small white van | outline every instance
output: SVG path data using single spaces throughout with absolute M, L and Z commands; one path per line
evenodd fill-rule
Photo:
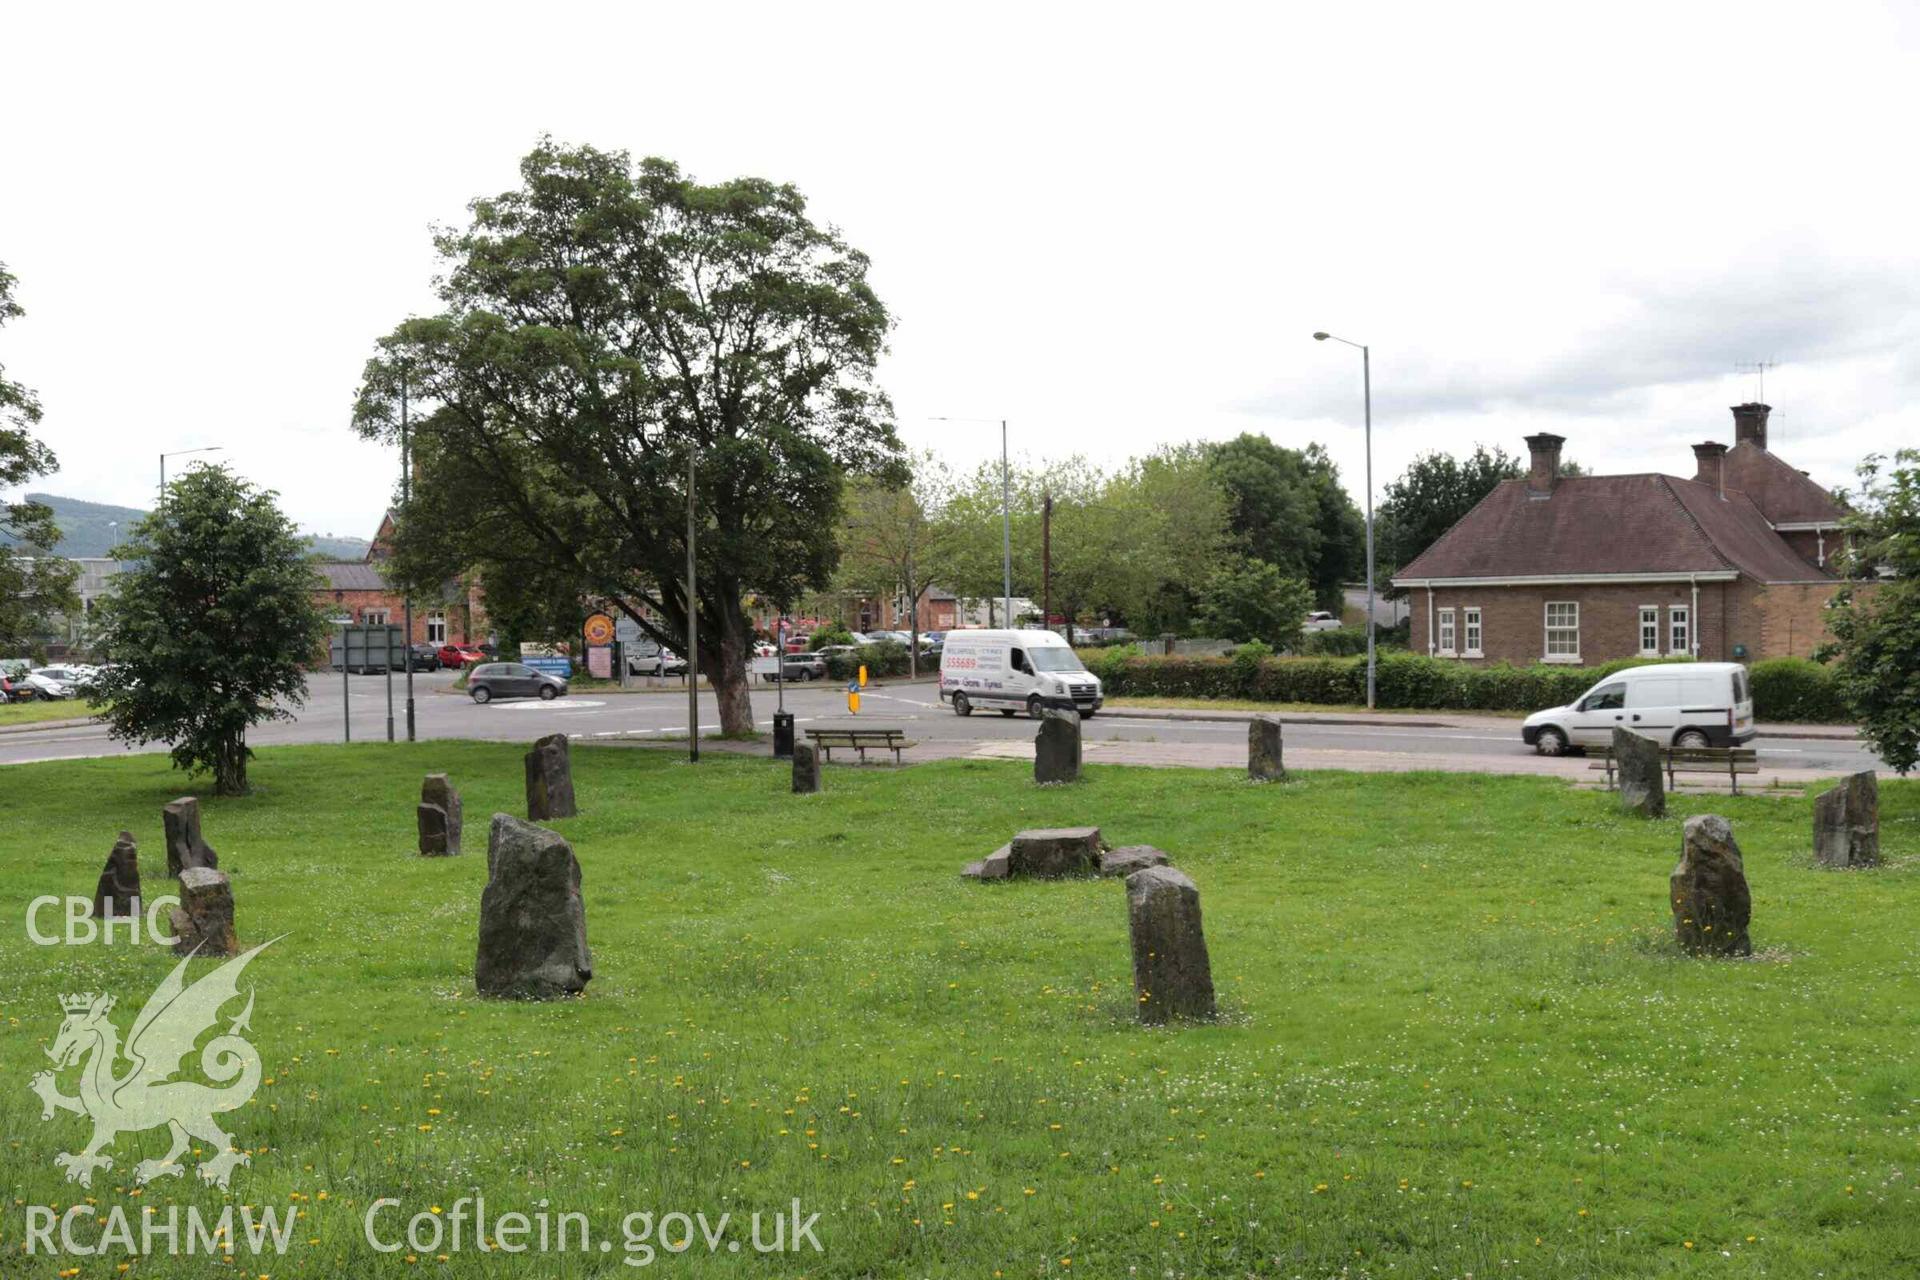
M 1750 685 L 1746 667 L 1737 663 L 1677 663 L 1631 668 L 1605 678 L 1574 703 L 1534 713 L 1523 722 L 1522 738 L 1542 755 L 1557 756 L 1571 748 L 1607 745 L 1616 726 L 1669 745 L 1683 747 L 1723 747 L 1746 744 L 1756 736 Z
M 939 694 L 961 716 L 968 716 L 976 707 L 996 709 L 1009 718 L 1022 709 L 1037 719 L 1044 707 L 1072 708 L 1089 718 L 1104 704 L 1099 679 L 1087 671 L 1071 647 L 1058 634 L 1043 630 L 949 630 L 942 649 Z

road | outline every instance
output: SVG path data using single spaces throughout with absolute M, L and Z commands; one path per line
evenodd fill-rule
M 1308 718 L 1287 715 L 1286 758 L 1291 767 L 1372 770 L 1428 769 L 1589 776 L 1585 759 L 1545 760 L 1520 743 L 1517 720 L 1436 713 L 1402 716 Z M 642 742 L 685 738 L 687 705 L 683 687 L 636 693 L 581 694 L 552 702 L 517 700 L 480 705 L 450 690 L 450 673 L 415 675 L 418 736 L 525 742 L 555 731 L 583 740 Z M 980 711 L 963 720 L 939 702 L 934 684 L 898 682 L 866 692 L 858 722 L 863 725 L 904 727 L 918 744 L 907 758 L 991 757 L 1031 758 L 1034 725 L 1027 719 Z M 1088 762 L 1243 767 L 1247 756 L 1245 720 L 1167 718 L 1115 708 L 1085 722 L 1085 751 Z M 385 740 L 387 707 L 384 679 L 357 675 L 347 681 L 348 697 L 338 676 L 318 680 L 297 720 L 260 726 L 249 736 L 252 745 L 341 741 L 349 709 L 354 740 Z M 1869 750 L 1851 739 L 1763 736 L 1753 744 L 1760 750 L 1761 782 L 1797 783 L 1881 765 Z M 96 724 L 0 732 L 0 764 L 121 754 L 127 750 Z M 850 723 L 844 689 L 816 684 L 788 688 L 787 702 L 801 728 Z M 775 700 L 772 688 L 755 687 L 754 709 L 762 729 L 770 729 Z M 711 696 L 701 695 L 700 732 L 718 732 L 718 715 Z M 403 684 L 394 681 L 396 733 L 404 738 Z M 747 744 L 738 749 L 765 751 L 767 747 Z

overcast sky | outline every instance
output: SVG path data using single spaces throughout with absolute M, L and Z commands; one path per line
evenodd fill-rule
M 330 5 L 12 7 L 0 84 L 0 248 L 29 316 L 0 332 L 0 364 L 40 393 L 61 473 L 32 487 L 75 497 L 150 506 L 160 451 L 216 444 L 310 531 L 371 536 L 398 463 L 348 432 L 349 401 L 374 337 L 433 304 L 430 226 L 463 220 L 466 201 L 507 188 L 537 135 L 669 157 L 705 181 L 750 174 L 794 183 L 873 260 L 873 282 L 898 321 L 882 374 L 906 440 L 965 468 L 999 451 L 996 427 L 929 423 L 936 414 L 1010 419 L 1015 454 L 1119 460 L 1167 442 L 1259 431 L 1288 446 L 1325 442 L 1358 500 L 1363 476 L 1359 352 L 1309 338 L 1320 328 L 1373 345 L 1376 487 L 1425 449 L 1463 450 L 1552 429 L 1590 470 L 1692 472 L 1691 442 L 1732 437 L 1728 406 L 1755 392 L 1736 364 L 1769 359 L 1774 449 L 1829 485 L 1847 482 L 1862 454 L 1920 442 L 1913 411 L 1920 375 L 1912 149 L 1920 9 L 1836 5 L 823 5 Z

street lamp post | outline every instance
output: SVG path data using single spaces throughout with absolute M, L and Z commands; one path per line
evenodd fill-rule
M 407 741 L 416 741 L 416 711 L 412 675 L 413 615 L 410 590 L 403 591 L 403 612 L 405 663 L 405 720 Z M 402 492 L 401 513 L 403 517 L 410 500 L 410 445 L 407 367 L 403 362 L 400 369 Z
M 166 468 L 165 463 L 168 458 L 202 453 L 223 451 L 220 445 L 200 448 L 159 453 L 159 506 L 163 507 L 165 500 Z
M 696 539 L 695 450 L 690 445 L 688 454 L 687 533 L 687 577 L 686 586 L 688 701 L 689 729 L 689 761 L 696 764 L 699 759 L 699 745 L 697 701 L 699 672 L 697 629 Z
M 1003 527 L 1003 625 L 1011 627 L 1011 548 L 1010 525 L 1010 471 L 1008 457 L 1008 432 L 1006 419 L 990 419 L 947 417 L 933 417 L 931 421 L 985 423 L 999 422 L 1002 435 Z
M 1371 456 L 1370 353 L 1367 346 L 1321 331 L 1312 335 L 1315 340 L 1324 341 L 1330 339 L 1361 349 L 1363 361 L 1363 394 L 1365 433 L 1365 486 L 1367 603 L 1365 624 L 1367 643 L 1367 705 L 1370 710 L 1376 706 L 1375 598 L 1375 554 Z

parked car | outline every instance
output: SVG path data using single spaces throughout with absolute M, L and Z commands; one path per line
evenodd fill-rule
M 995 708 L 1009 717 L 1024 709 L 1036 719 L 1046 707 L 1074 708 L 1083 717 L 1092 717 L 1104 703 L 1101 681 L 1086 669 L 1075 652 L 1059 634 L 1046 630 L 982 630 L 949 634 L 941 656 L 939 698 L 951 703 L 957 715 L 968 716 L 975 706 Z
M 441 665 L 438 646 L 423 642 L 409 645 L 409 663 L 412 669 L 418 671 L 431 671 L 440 669 Z
M 34 689 L 34 696 L 50 700 L 59 700 L 74 696 L 78 689 L 78 684 L 70 680 L 59 679 L 46 674 L 47 670 L 66 670 L 63 668 L 32 670 L 14 682 L 18 685 Z
M 451 643 L 445 643 L 436 650 L 436 657 L 442 666 L 456 669 L 488 661 L 487 655 L 475 646 Z
M 1689 748 L 1744 745 L 1756 736 L 1751 689 L 1745 667 L 1737 663 L 1685 663 L 1630 668 L 1605 678 L 1574 703 L 1534 713 L 1523 722 L 1522 739 L 1542 755 L 1558 756 L 1570 749 L 1607 745 L 1616 726 L 1649 737 L 1662 745 Z
M 627 649 L 626 658 L 629 673 L 634 675 L 661 676 L 685 672 L 687 665 L 686 660 L 670 649 L 651 641 L 642 640 Z
M 476 703 L 487 703 L 495 698 L 522 697 L 538 697 L 544 701 L 566 695 L 569 685 L 567 678 L 542 672 L 522 663 L 483 663 L 474 667 L 468 675 L 468 693 Z
M 1340 619 L 1334 614 L 1328 611 L 1319 610 L 1308 613 L 1302 630 L 1315 631 L 1338 630 L 1342 625 Z
M 827 673 L 827 662 L 823 652 L 791 653 L 785 655 L 782 666 L 782 679 L 789 682 L 797 680 L 808 681 L 826 678 Z

